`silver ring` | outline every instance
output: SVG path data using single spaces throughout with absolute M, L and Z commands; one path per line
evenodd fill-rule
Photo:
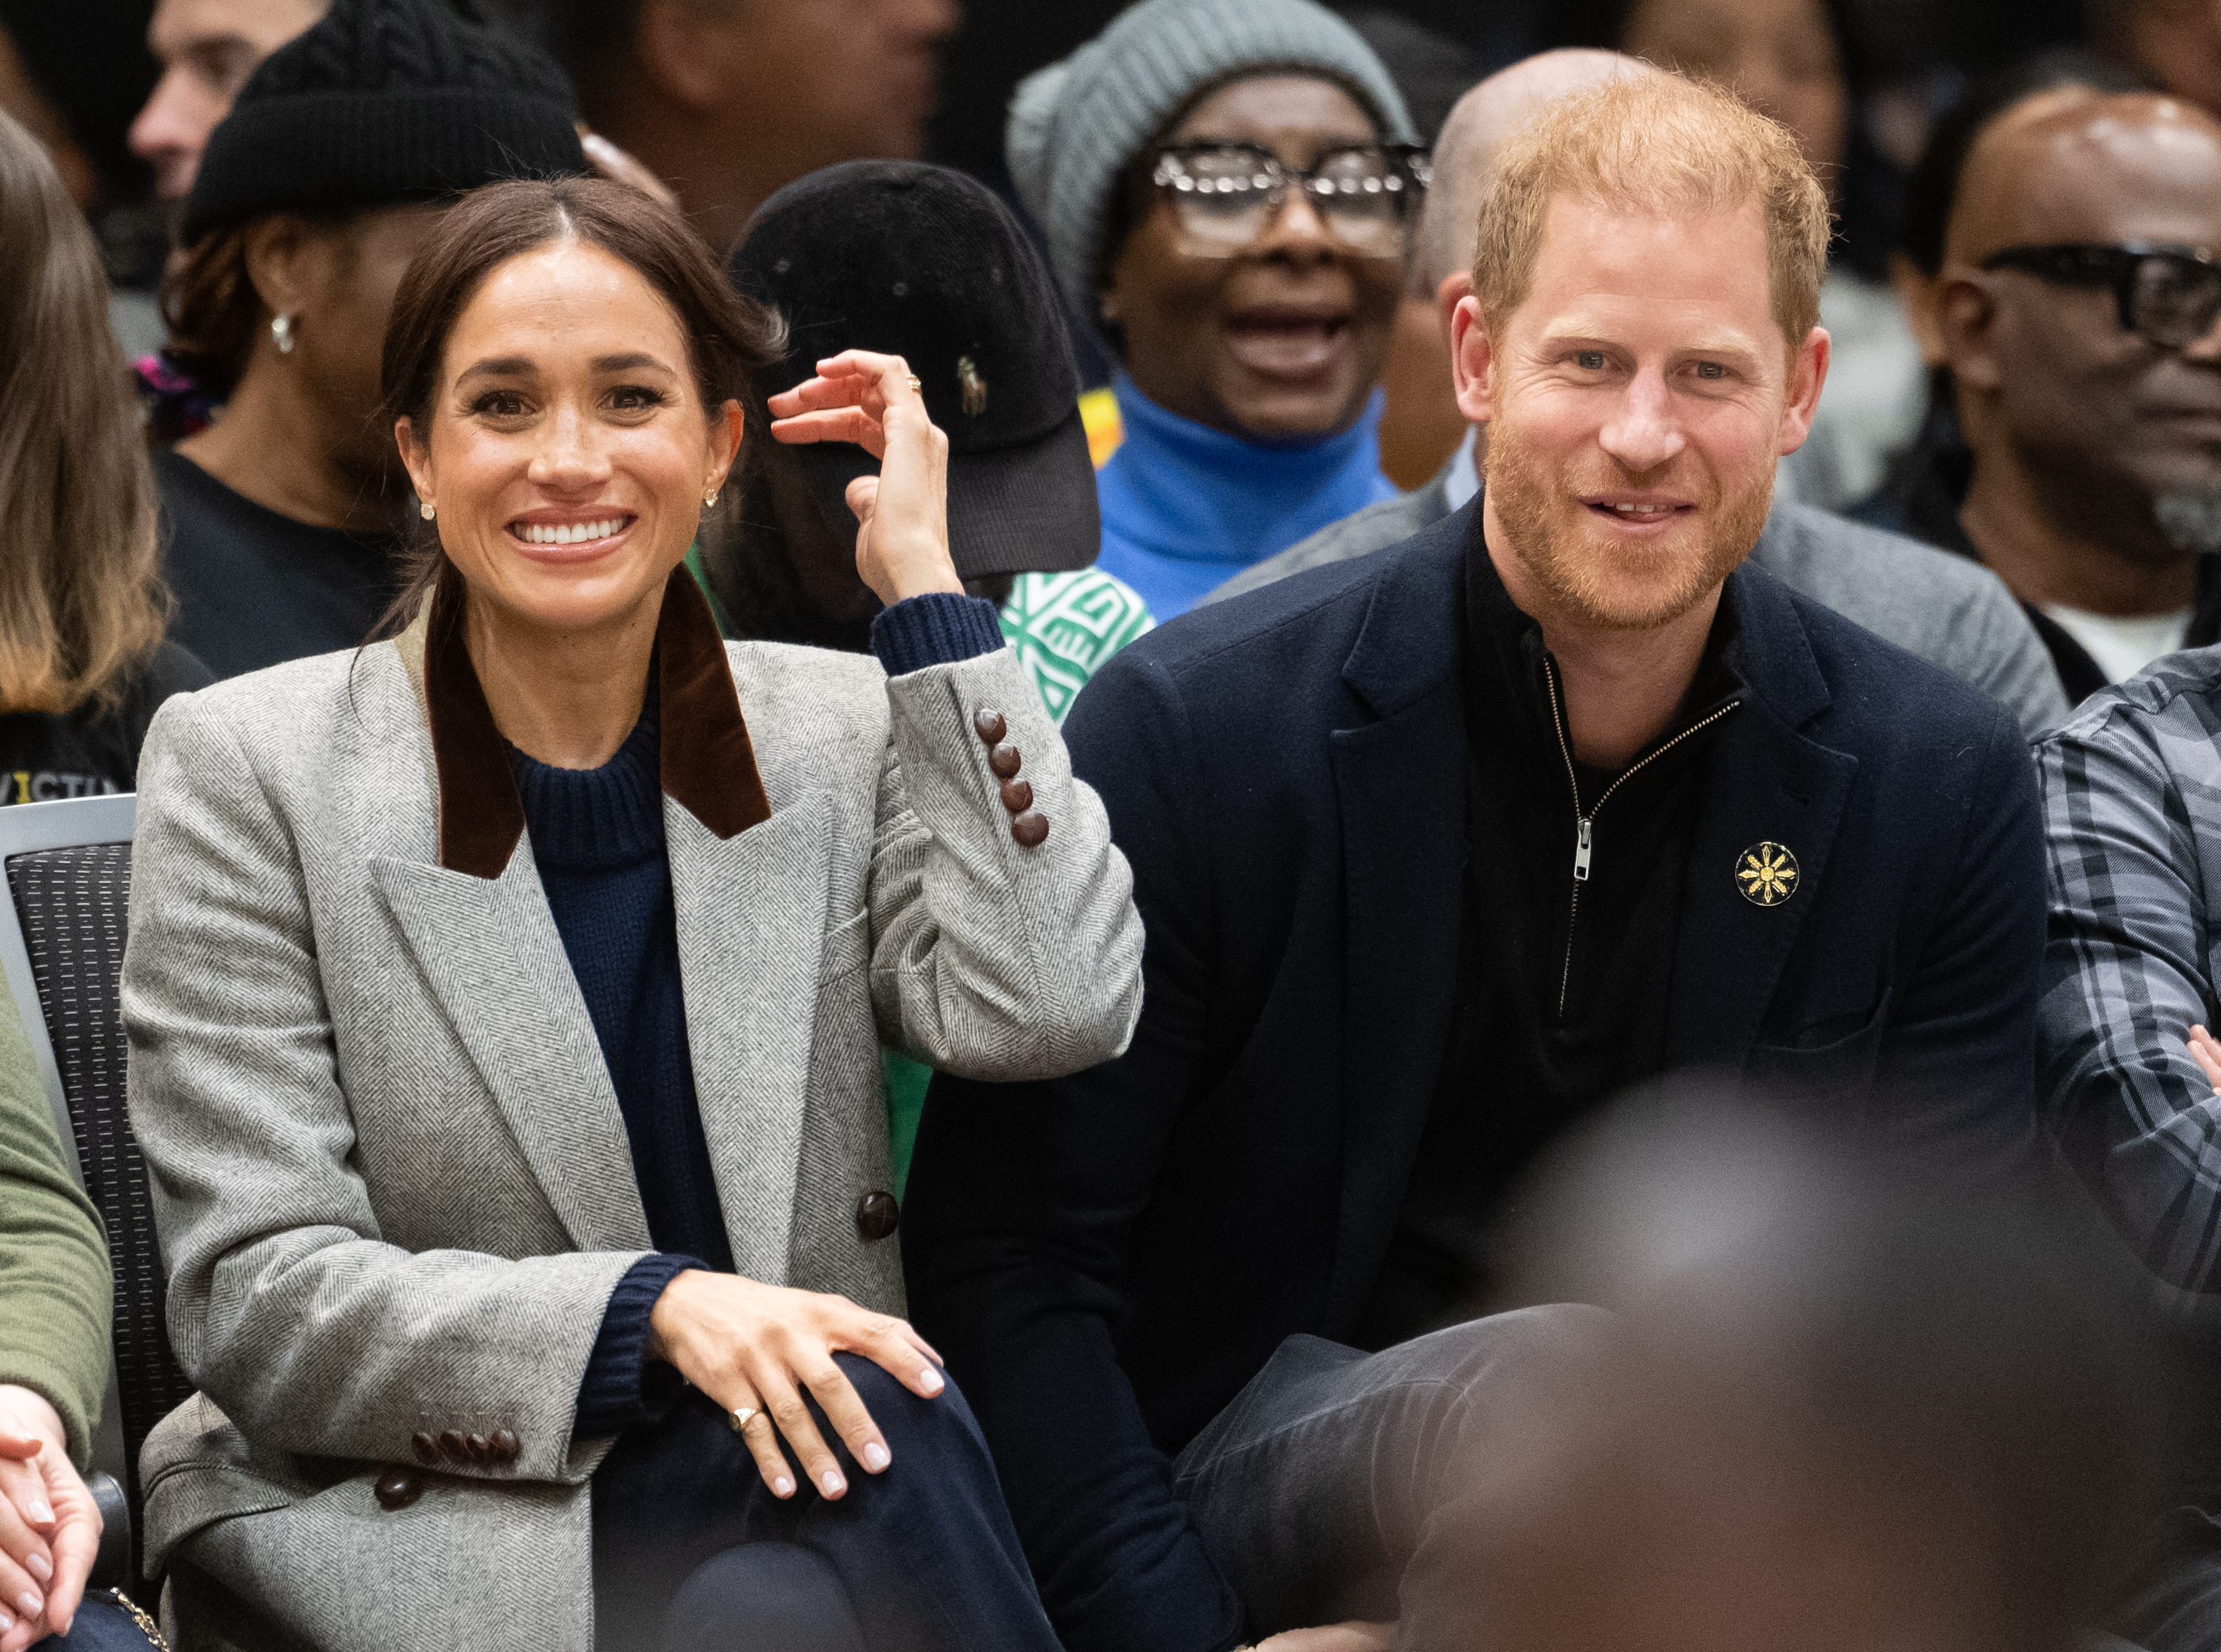
M 733 1410 L 730 1413 L 732 1429 L 736 1432 L 742 1432 L 750 1421 L 762 1413 L 756 1408 L 744 1407 Z

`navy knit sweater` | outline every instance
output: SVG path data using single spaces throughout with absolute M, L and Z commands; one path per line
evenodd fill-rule
M 655 1420 L 681 1387 L 672 1367 L 647 1360 L 650 1311 L 672 1277 L 688 1268 L 731 1271 L 734 1265 L 694 1088 L 664 825 L 659 701 L 654 668 L 638 724 L 608 764 L 589 771 L 558 769 L 510 751 L 536 864 L 570 965 L 582 991 L 622 1113 L 654 1254 L 629 1269 L 610 1301 L 582 1383 L 574 1431 L 579 1437 L 601 1437 Z M 898 603 L 873 621 L 872 647 L 891 676 L 992 651 L 1003 644 L 993 606 L 976 599 L 939 593 Z

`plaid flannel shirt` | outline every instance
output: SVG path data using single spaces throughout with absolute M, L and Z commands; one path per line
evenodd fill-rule
M 2047 1119 L 2064 1155 L 2152 1269 L 2168 1283 L 2195 1292 L 2221 1290 L 2221 1101 L 2186 1047 L 2191 1025 L 2215 1025 L 2221 933 L 2221 645 L 2169 656 L 2127 682 L 2097 694 L 2035 747 L 2046 827 L 2050 905 L 2037 1062 Z

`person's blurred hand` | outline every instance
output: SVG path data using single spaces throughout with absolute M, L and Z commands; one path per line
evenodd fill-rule
M 67 1456 L 66 1433 L 59 1416 L 44 1397 L 28 1388 L 0 1384 L 0 1652 L 18 1652 L 44 1637 L 69 1633 L 98 1548 L 103 1520 L 90 1493 Z
M 2218 1094 L 2221 1094 L 2221 1042 L 2202 1025 L 2193 1025 L 2187 1042 L 2189 1051 Z
M 907 363 L 898 356 L 851 350 L 817 363 L 817 376 L 769 399 L 773 438 L 788 445 L 833 440 L 857 443 L 881 461 L 880 475 L 859 477 L 848 484 L 847 502 L 858 518 L 857 567 L 864 581 L 887 606 L 912 596 L 938 591 L 963 594 L 949 551 L 947 503 L 948 438 L 931 421 Z
M 1281 1632 L 1257 1643 L 1253 1652 L 1388 1652 L 1394 1643 L 1396 1624 L 1349 1622 Z
M 677 211 L 680 209 L 678 198 L 665 183 L 629 152 L 589 128 L 584 122 L 576 125 L 584 153 L 597 177 L 629 185 L 660 204 Z

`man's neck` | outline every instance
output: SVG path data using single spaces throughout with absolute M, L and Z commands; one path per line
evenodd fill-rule
M 1716 587 L 1692 608 L 1661 626 L 1641 631 L 1605 627 L 1562 613 L 1539 588 L 1514 553 L 1489 502 L 1483 500 L 1483 515 L 1488 553 L 1514 604 L 1536 621 L 1558 669 L 1573 756 L 1582 764 L 1610 770 L 1622 769 L 1667 730 L 1695 678 L 1718 606 L 1720 588 Z
M 2100 539 L 2061 521 L 2057 512 L 2047 508 L 2041 490 L 2013 454 L 1992 451 L 1978 457 L 1959 521 L 1983 561 L 2024 602 L 2057 604 L 2102 614 L 2124 617 L 2173 613 L 2193 605 L 2196 596 L 2197 552 L 2171 551 L 2160 538 L 2147 504 L 2122 510 L 2119 533 Z
M 330 421 L 282 373 L 257 362 L 236 388 L 219 421 L 177 444 L 177 451 L 232 490 L 280 515 L 315 527 L 374 533 L 391 527 L 399 494 L 388 476 L 366 475 L 345 462 L 327 434 Z

